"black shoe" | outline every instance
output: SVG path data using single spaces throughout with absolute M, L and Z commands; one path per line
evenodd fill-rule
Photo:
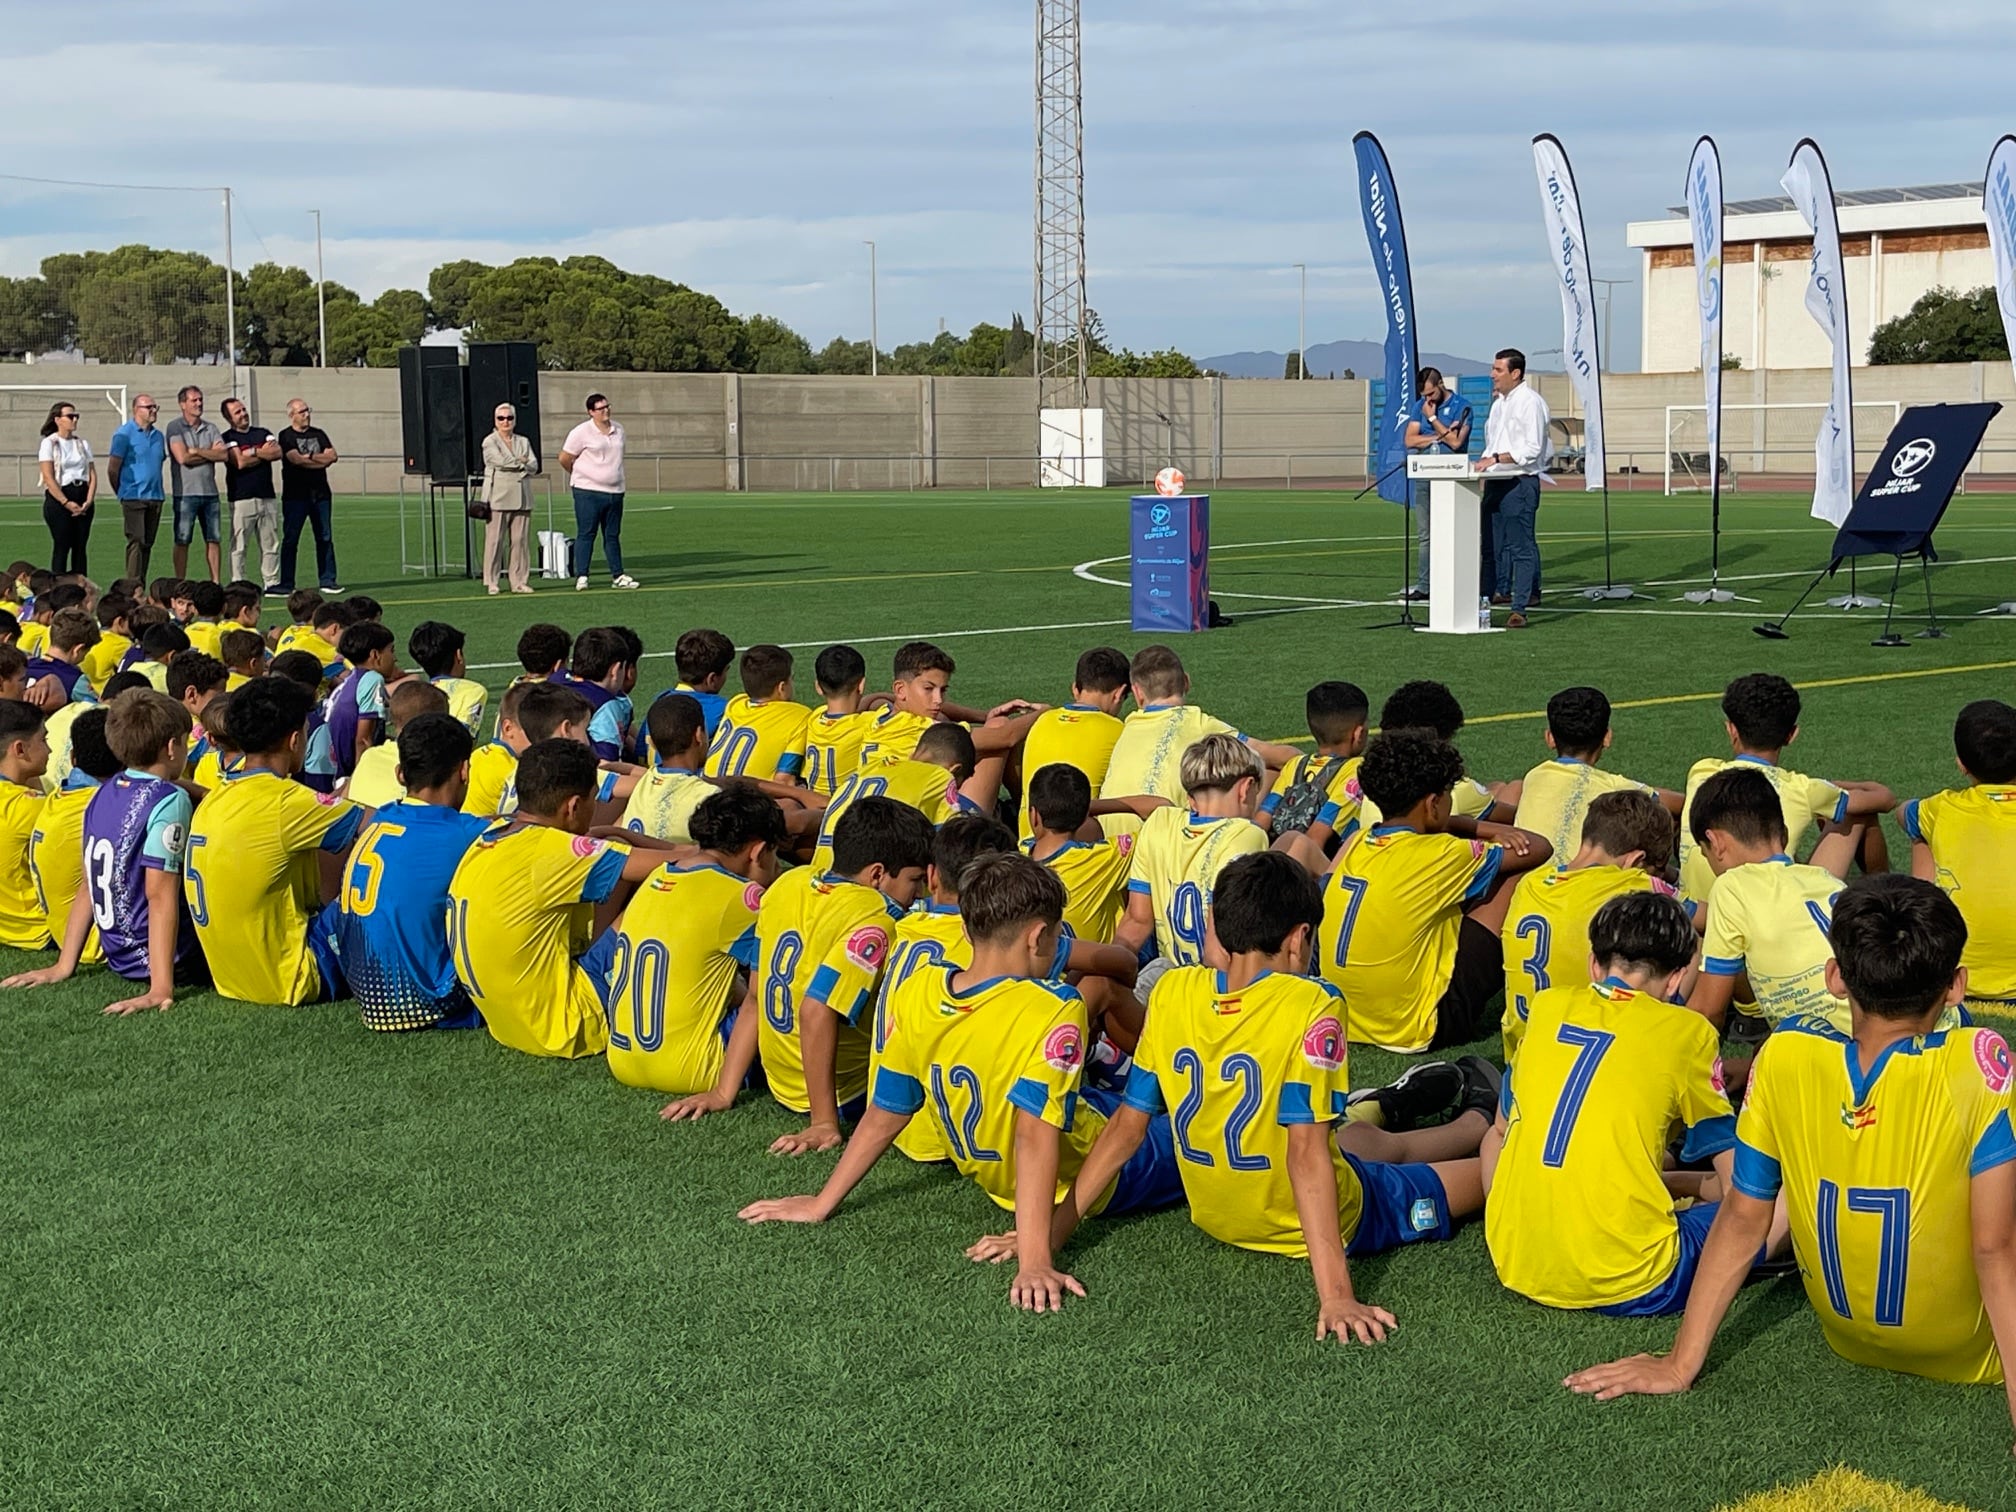
M 1464 1071 L 1456 1064 L 1445 1062 L 1425 1062 L 1411 1067 L 1388 1086 L 1372 1090 L 1370 1094 L 1381 1110 L 1380 1127 L 1395 1133 L 1444 1124 L 1462 1112 L 1470 1089 Z
M 1474 1110 L 1481 1113 L 1488 1123 L 1495 1121 L 1500 1105 L 1504 1074 L 1497 1066 L 1481 1056 L 1469 1055 L 1460 1058 L 1455 1064 L 1465 1080 L 1461 1104 L 1454 1117 Z
M 1410 602 L 1421 602 L 1429 600 L 1431 596 L 1429 590 L 1421 587 L 1414 587 L 1407 590 L 1403 595 L 1404 600 Z

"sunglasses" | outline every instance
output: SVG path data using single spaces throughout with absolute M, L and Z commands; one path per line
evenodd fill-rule
M 72 411 L 68 412 L 60 412 L 56 418 L 63 419 L 75 420 L 79 418 L 78 412 Z
M 151 403 L 143 403 L 135 406 L 135 408 L 141 410 L 154 411 L 158 409 L 158 405 Z
M 593 411 L 601 412 L 609 410 L 609 405 L 605 404 L 601 404 L 593 407 Z
M 503 413 L 499 413 L 493 417 L 495 421 L 502 422 L 515 421 L 515 416 Z

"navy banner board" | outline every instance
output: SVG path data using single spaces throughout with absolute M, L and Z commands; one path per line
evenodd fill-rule
M 1131 626 L 1134 631 L 1183 633 L 1208 629 L 1209 497 L 1204 495 L 1166 496 L 1137 494 L 1131 501 Z

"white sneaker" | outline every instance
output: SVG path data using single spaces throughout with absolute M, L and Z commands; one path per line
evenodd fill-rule
M 619 589 L 634 589 L 642 586 L 638 581 L 626 573 L 615 576 L 612 580 L 612 587 Z
M 589 581 L 588 577 L 584 575 L 577 578 L 575 585 L 577 591 L 581 591 L 586 590 L 589 586 Z
M 500 591 L 499 587 L 493 585 L 488 587 L 487 592 L 489 596 L 498 596 Z

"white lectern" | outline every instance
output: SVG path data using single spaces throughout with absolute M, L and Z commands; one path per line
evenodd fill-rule
M 1409 458 L 1406 468 L 1409 479 L 1429 482 L 1430 539 L 1428 624 L 1420 628 L 1432 633 L 1471 634 L 1501 633 L 1499 628 L 1479 620 L 1479 585 L 1483 483 L 1490 475 L 1476 473 L 1468 457 L 1459 455 L 1428 455 Z

